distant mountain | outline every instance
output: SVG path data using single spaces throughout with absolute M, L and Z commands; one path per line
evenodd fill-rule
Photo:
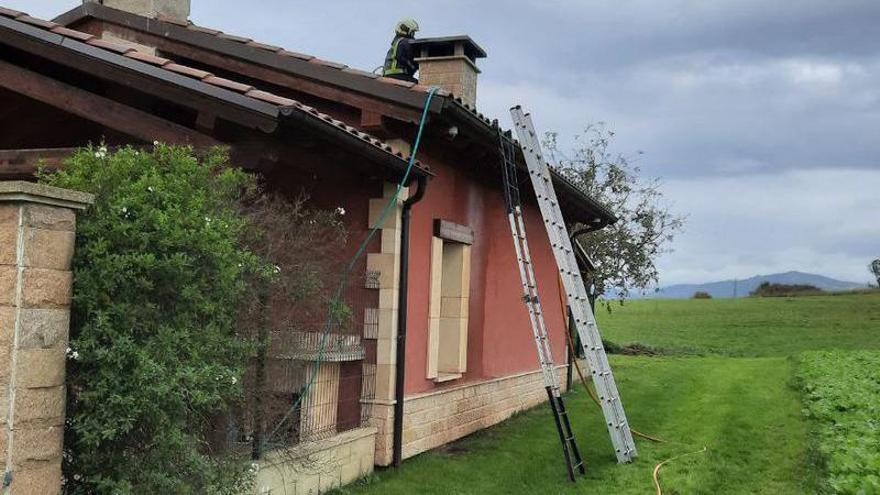
M 842 281 L 819 275 L 793 271 L 769 275 L 762 275 L 740 280 L 729 280 L 700 284 L 679 284 L 661 288 L 659 292 L 646 297 L 676 299 L 691 298 L 695 292 L 700 291 L 708 292 L 714 298 L 733 298 L 735 293 L 737 297 L 746 297 L 762 283 L 766 282 L 782 284 L 802 284 L 811 285 L 827 291 L 849 290 L 865 287 L 866 284 Z

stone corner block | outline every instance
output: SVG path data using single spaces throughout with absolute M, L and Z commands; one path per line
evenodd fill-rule
M 0 305 L 13 306 L 16 302 L 16 288 L 17 284 L 18 270 L 16 266 L 4 265 L 0 265 Z
M 14 466 L 26 468 L 36 463 L 60 460 L 63 440 L 63 426 L 50 426 L 41 428 L 29 428 L 25 427 L 13 430 L 11 446 Z
M 53 349 L 38 349 L 18 350 L 15 362 L 15 382 L 17 387 L 30 388 L 51 387 L 60 386 L 65 383 L 66 348 L 55 348 Z
M 23 301 L 24 307 L 39 307 L 43 308 L 50 307 L 69 307 L 72 295 L 72 272 L 35 268 L 24 269 L 23 286 Z
M 71 231 L 62 231 L 39 229 L 27 229 L 24 236 L 24 266 L 29 267 L 42 268 L 58 270 L 69 270 L 74 252 L 75 233 Z
M 62 207 L 39 204 L 27 204 L 24 210 L 24 225 L 29 228 L 49 230 L 75 231 L 76 221 L 76 216 L 74 210 Z
M 15 394 L 15 422 L 16 428 L 37 428 L 62 427 L 64 423 L 65 407 L 65 386 L 60 386 L 41 388 L 17 388 Z
M 62 477 L 61 466 L 60 462 L 47 461 L 32 463 L 15 471 L 12 476 L 11 493 L 15 495 L 57 495 L 61 493 L 61 483 Z
M 17 257 L 18 237 L 19 231 L 17 223 L 9 222 L 4 222 L 0 217 L 0 265 L 13 265 L 17 264 Z
M 70 317 L 69 311 L 65 309 L 21 309 L 18 349 L 46 349 L 60 347 L 66 347 L 68 341 Z

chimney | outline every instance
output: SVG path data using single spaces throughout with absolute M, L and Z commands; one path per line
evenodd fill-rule
M 477 58 L 486 58 L 486 52 L 480 47 L 468 36 L 454 36 L 416 39 L 413 44 L 417 55 L 416 60 L 419 64 L 419 83 L 425 85 L 434 85 L 451 92 L 468 104 L 475 108 L 476 98 L 477 77 L 480 72 L 476 64 Z
M 108 7 L 132 13 L 146 17 L 155 18 L 159 16 L 169 17 L 182 21 L 189 20 L 191 0 L 83 0 L 85 4 L 90 2 L 102 4 Z

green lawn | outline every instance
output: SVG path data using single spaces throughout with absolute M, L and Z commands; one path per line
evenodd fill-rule
M 598 315 L 604 338 L 620 344 L 639 343 L 671 350 L 698 353 L 708 353 L 729 356 L 793 356 L 803 351 L 839 349 L 843 350 L 880 349 L 880 293 L 856 295 L 789 298 L 759 298 L 708 300 L 645 300 L 631 302 L 622 307 L 615 306 L 610 316 L 605 310 L 600 310 Z
M 794 386 L 794 354 L 813 349 L 880 348 L 880 296 L 869 295 L 791 299 L 688 301 L 637 301 L 600 318 L 605 337 L 620 343 L 636 342 L 676 351 L 674 356 L 658 357 L 613 356 L 612 361 L 632 426 L 670 442 L 661 445 L 639 440 L 640 455 L 634 464 L 617 466 L 598 410 L 579 389 L 568 396 L 575 432 L 588 464 L 586 477 L 575 484 L 568 482 L 556 433 L 547 406 L 538 407 L 489 430 L 468 437 L 446 449 L 426 453 L 406 461 L 400 470 L 386 470 L 340 492 L 348 494 L 469 494 L 596 493 L 653 494 L 651 472 L 656 463 L 679 454 L 708 447 L 708 453 L 681 458 L 663 468 L 661 480 L 665 494 L 816 494 L 822 472 L 811 457 L 810 430 L 816 426 L 804 419 L 800 392 Z

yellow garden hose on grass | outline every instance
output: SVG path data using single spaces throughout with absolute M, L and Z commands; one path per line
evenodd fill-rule
M 665 460 L 657 464 L 654 468 L 652 474 L 652 478 L 656 491 L 656 495 L 663 495 L 659 480 L 659 472 L 663 466 L 679 458 L 700 453 L 704 453 L 708 450 L 705 445 L 701 450 L 680 454 Z M 586 378 L 576 358 L 572 360 L 580 380 L 587 393 L 597 407 L 601 408 L 601 403 L 595 393 L 589 386 Z M 575 351 L 576 347 L 568 327 L 568 308 L 563 296 L 564 290 L 561 277 L 558 280 L 560 288 L 560 301 L 562 306 L 563 312 L 566 316 L 566 334 L 571 352 Z M 665 440 L 645 434 L 634 429 L 630 428 L 631 433 L 636 436 L 655 443 L 667 443 Z
M 659 481 L 659 473 L 662 466 L 679 458 L 700 453 L 704 453 L 708 450 L 705 446 L 700 450 L 686 453 L 675 456 L 659 463 L 655 467 L 652 474 L 653 482 L 656 489 L 656 495 L 662 495 L 661 487 Z

